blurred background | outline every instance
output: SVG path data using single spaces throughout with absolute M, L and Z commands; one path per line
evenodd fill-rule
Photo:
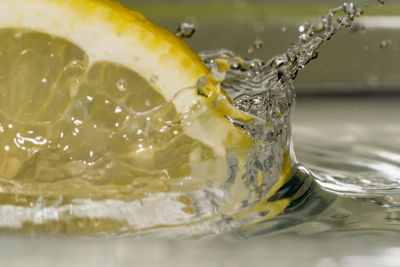
M 175 32 L 182 22 L 193 22 L 196 26 L 196 34 L 186 42 L 196 51 L 209 50 L 225 48 L 233 51 L 243 58 L 260 58 L 266 61 L 273 56 L 284 52 L 299 35 L 299 27 L 303 22 L 315 20 L 326 14 L 328 10 L 343 4 L 344 0 L 217 0 L 120 0 L 120 2 L 141 12 L 149 19 Z M 340 32 L 329 42 L 323 45 L 317 60 L 313 62 L 302 71 L 295 83 L 298 95 L 309 94 L 315 95 L 334 94 L 395 93 L 400 92 L 400 33 L 400 1 L 394 0 L 386 0 L 383 6 L 379 0 L 355 0 L 355 4 L 364 10 L 364 14 L 359 20 L 353 30 Z M 259 49 L 255 49 L 252 53 L 248 52 L 256 40 L 261 40 L 264 45 Z

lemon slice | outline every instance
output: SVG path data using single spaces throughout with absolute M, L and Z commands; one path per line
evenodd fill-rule
M 241 208 L 241 201 L 247 197 L 250 189 L 240 179 L 246 168 L 248 152 L 253 143 L 251 138 L 231 124 L 229 117 L 248 121 L 252 118 L 234 108 L 229 99 L 197 55 L 180 39 L 170 32 L 148 21 L 140 14 L 112 1 L 106 0 L 0 0 L 0 187 L 1 193 L 0 226 L 21 227 L 25 223 L 39 224 L 64 218 L 67 225 L 73 225 L 71 217 L 104 219 L 105 228 L 115 229 L 114 220 L 141 228 L 177 223 L 192 223 L 195 212 L 192 199 L 184 194 L 212 185 L 222 185 L 229 175 L 228 156 L 231 152 L 237 161 L 236 180 L 229 190 L 229 195 L 219 211 L 213 215 L 233 212 Z M 279 181 L 271 191 L 271 195 L 288 179 L 291 166 L 290 160 L 286 156 Z M 35 207 L 52 207 L 57 218 L 48 217 L 36 222 Z M 256 208 L 250 212 L 268 209 L 277 214 L 287 206 L 286 202 Z M 18 213 L 23 217 L 1 222 L 12 205 L 18 206 Z M 160 212 L 167 204 L 173 207 L 167 217 Z M 70 209 L 69 203 L 75 203 L 73 213 Z M 115 216 L 117 207 L 125 207 Z M 93 229 L 103 229 L 96 224 Z
M 225 166 L 226 154 L 236 149 L 243 168 L 246 155 L 240 150 L 250 148 L 253 142 L 247 135 L 231 125 L 226 116 L 248 119 L 250 118 L 234 109 L 198 56 L 180 39 L 168 31 L 148 21 L 140 14 L 112 1 L 82 0 L 78 1 L 22 0 L 1 0 L 0 5 L 0 92 L 3 96 L 0 101 L 1 151 L 0 177 L 23 183 L 30 183 L 30 192 L 37 190 L 39 194 L 61 194 L 54 189 L 54 182 L 63 189 L 63 193 L 78 196 L 86 196 L 104 188 L 95 186 L 88 191 L 87 185 L 107 185 L 116 192 L 114 185 L 127 185 L 126 191 L 144 184 L 142 192 L 170 191 L 170 179 L 177 178 L 201 176 L 211 179 L 226 176 L 219 166 Z M 201 89 L 208 94 L 199 95 L 196 86 L 200 77 L 209 78 Z M 203 168 L 199 162 L 209 162 Z M 36 182 L 42 182 L 39 188 Z

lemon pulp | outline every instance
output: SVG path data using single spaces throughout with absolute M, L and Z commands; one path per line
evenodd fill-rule
M 88 185 L 101 186 L 105 195 L 116 186 L 124 186 L 131 187 L 130 196 L 134 197 L 134 192 L 168 191 L 170 179 L 181 179 L 189 175 L 200 180 L 192 171 L 196 162 L 209 162 L 209 179 L 227 176 L 212 164 L 222 165 L 224 161 L 218 158 L 213 150 L 200 142 L 182 133 L 182 115 L 178 113 L 172 102 L 168 102 L 145 80 L 131 70 L 115 63 L 105 61 L 93 63 L 89 68 L 88 57 L 82 49 L 67 41 L 41 33 L 19 29 L 2 29 L 0 33 L 1 60 L 0 77 L 0 110 L 1 144 L 0 155 L 1 159 L 0 176 L 25 183 L 38 183 L 49 184 L 60 181 L 64 186 L 62 192 L 50 191 L 41 191 L 40 194 L 71 194 L 77 197 L 87 197 L 94 192 L 90 190 L 75 190 L 78 185 L 82 186 L 82 182 L 76 183 L 77 178 Z

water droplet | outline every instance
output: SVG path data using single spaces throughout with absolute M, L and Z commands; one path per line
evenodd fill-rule
M 122 112 L 122 108 L 118 106 L 115 108 L 115 113 L 117 113 L 117 114 Z
M 230 69 L 236 70 L 241 68 L 242 65 L 238 58 L 231 58 L 229 61 L 229 65 Z
M 308 41 L 307 40 L 307 35 L 305 34 L 301 34 L 299 37 L 300 40 L 304 42 Z
M 122 79 L 121 79 L 117 81 L 116 85 L 118 89 L 119 90 L 123 92 L 127 90 L 128 86 L 128 84 L 126 80 Z
M 248 53 L 251 53 L 255 51 L 253 50 L 259 49 L 263 46 L 263 42 L 258 36 L 255 41 L 253 43 L 252 48 L 251 46 L 248 50 Z
M 47 79 L 45 78 L 43 78 L 42 81 L 42 83 L 47 83 Z
M 80 120 L 74 120 L 73 124 L 74 122 L 74 125 L 78 126 L 83 124 L 84 123 Z
M 191 38 L 194 34 L 196 30 L 195 24 L 191 22 L 184 22 L 179 25 L 178 29 L 175 34 L 176 34 L 176 36 L 183 38 Z

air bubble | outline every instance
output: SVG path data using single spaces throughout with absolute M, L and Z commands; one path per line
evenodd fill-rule
M 242 65 L 240 61 L 236 58 L 231 58 L 229 61 L 229 65 L 230 69 L 236 70 L 241 68 Z
M 127 90 L 128 86 L 128 84 L 126 80 L 122 79 L 121 79 L 117 81 L 116 85 L 118 89 L 119 90 L 123 92 Z
M 115 108 L 115 113 L 117 113 L 117 114 L 122 112 L 122 108 L 118 106 Z
M 79 60 L 74 60 L 70 62 L 69 63 L 66 67 L 64 67 L 65 72 L 66 70 L 79 71 L 77 72 L 83 71 L 85 70 L 85 66 L 84 63 Z

